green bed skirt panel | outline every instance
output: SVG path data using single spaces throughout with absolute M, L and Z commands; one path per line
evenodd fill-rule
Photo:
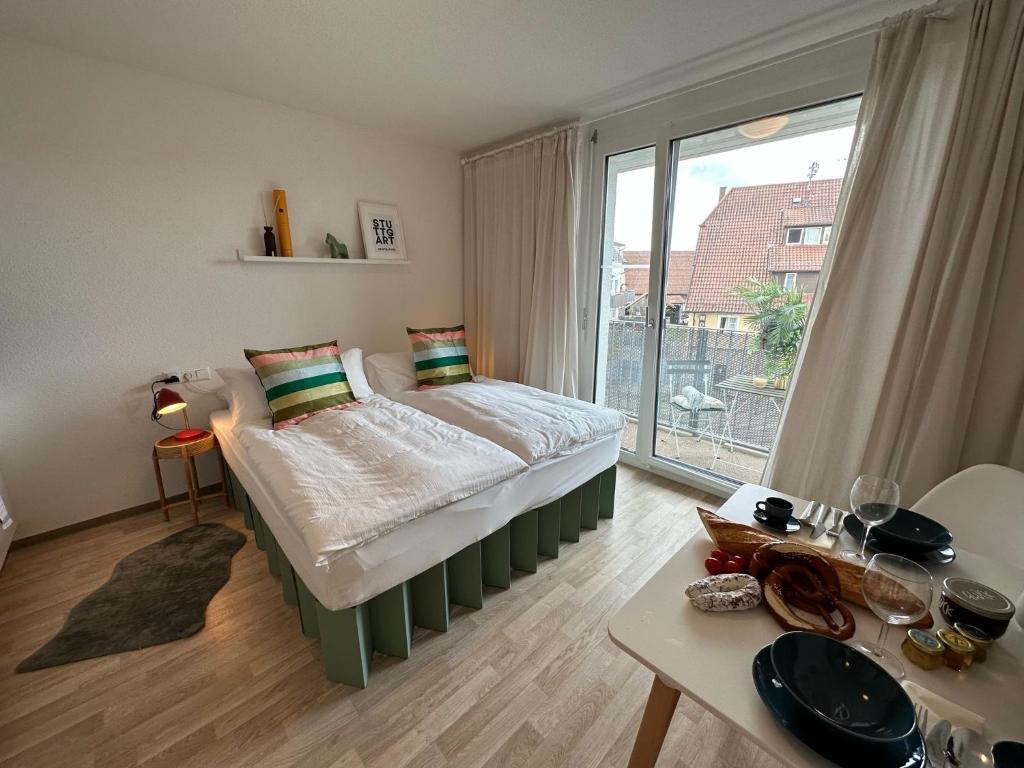
M 235 474 L 228 467 L 226 471 L 227 483 L 229 491 L 231 505 L 234 509 L 242 514 L 246 529 L 253 530 L 253 519 L 248 496 Z
M 561 500 L 556 500 L 538 509 L 538 531 L 537 550 L 539 555 L 557 559 L 559 555 L 559 550 L 561 519 Z
M 538 544 L 539 540 L 538 521 L 538 509 L 533 509 L 523 513 L 512 520 L 509 525 L 510 535 L 510 565 L 513 570 L 531 573 L 536 573 L 538 565 Z
M 581 502 L 581 528 L 589 530 L 597 530 L 598 522 L 600 507 L 600 492 L 601 476 L 597 475 L 586 482 L 582 487 Z
M 481 546 L 481 542 L 475 542 L 457 553 L 447 560 L 449 599 L 451 603 L 477 609 L 483 606 Z
M 408 658 L 410 653 L 412 638 L 413 618 L 410 582 L 406 581 L 392 588 L 368 601 L 372 646 L 374 650 L 384 654 L 401 658 Z
M 296 573 L 295 578 L 297 592 L 300 622 L 303 635 L 309 638 L 319 639 L 318 616 L 318 603 L 300 577 Z
M 372 640 L 368 602 L 354 607 L 333 611 L 327 610 L 318 602 L 316 603 L 321 652 L 326 676 L 329 680 L 364 689 L 368 681 L 370 660 L 372 655 Z
M 614 465 L 600 473 L 600 505 L 599 514 L 601 518 L 609 519 L 613 518 L 615 502 L 616 479 L 617 467 Z
M 560 538 L 565 541 L 577 543 L 580 539 L 580 534 L 582 518 L 582 501 L 583 491 L 581 486 L 571 491 L 561 499 L 561 523 Z
M 449 627 L 449 595 L 446 564 L 443 562 L 415 576 L 411 581 L 413 614 L 413 623 L 417 626 L 446 633 Z
M 275 576 L 280 576 L 280 568 L 278 556 L 279 552 L 277 542 L 269 528 L 261 520 L 261 524 L 263 528 L 263 532 L 265 548 L 265 552 L 270 573 Z
M 506 525 L 484 538 L 481 543 L 482 573 L 482 585 L 508 589 L 511 585 L 510 536 L 510 526 Z
M 511 570 L 537 572 L 539 556 L 558 558 L 560 541 L 579 541 L 581 528 L 596 529 L 598 518 L 611 518 L 614 511 L 616 470 L 613 466 L 562 497 L 540 508 L 524 512 L 503 527 L 416 576 L 359 605 L 334 611 L 324 608 L 299 577 L 234 474 L 228 473 L 233 501 L 249 514 L 245 523 L 252 526 L 257 545 L 265 551 L 269 570 L 281 578 L 282 595 L 287 604 L 297 605 L 303 636 L 319 639 L 326 676 L 329 680 L 361 688 L 367 685 L 373 651 L 406 659 L 410 655 L 414 626 L 445 632 L 450 627 L 450 604 L 482 609 L 484 585 L 507 589 L 511 584 Z
M 265 533 L 261 516 L 255 507 L 250 505 L 252 513 L 254 537 L 257 547 L 262 550 L 266 550 Z
M 286 604 L 291 605 L 298 605 L 298 600 L 297 577 L 293 569 L 283 551 L 278 547 L 278 556 L 283 598 Z

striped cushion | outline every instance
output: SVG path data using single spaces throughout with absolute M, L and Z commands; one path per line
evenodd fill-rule
M 412 345 L 418 388 L 422 389 L 430 387 L 472 381 L 472 373 L 470 367 L 464 325 L 454 327 L 417 329 L 406 328 Z
M 298 423 L 319 412 L 347 407 L 357 402 L 342 365 L 337 340 L 313 345 L 272 350 L 244 350 L 246 357 L 255 370 L 263 386 L 272 414 L 274 429 L 279 429 Z

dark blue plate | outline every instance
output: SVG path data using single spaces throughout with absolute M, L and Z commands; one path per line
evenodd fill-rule
M 950 546 L 953 540 L 953 535 L 946 527 L 936 521 L 905 508 L 898 508 L 896 514 L 888 521 L 874 528 L 872 532 L 884 546 L 897 547 L 909 552 L 927 552 Z
M 812 720 L 793 698 L 775 674 L 771 659 L 771 644 L 760 650 L 753 660 L 752 673 L 755 687 L 760 697 L 777 721 L 802 742 L 822 756 L 845 768 L 924 768 L 927 764 L 924 742 L 916 727 L 907 739 L 895 742 L 877 743 L 854 739 Z
M 776 677 L 811 718 L 819 720 L 822 725 L 847 734 L 854 739 L 881 743 L 901 740 L 910 735 L 916 727 L 914 706 L 908 695 L 893 676 L 867 655 L 839 641 L 816 633 L 795 631 L 780 635 L 772 645 L 771 658 Z
M 995 768 L 1024 768 L 1024 743 L 1011 741 L 999 741 L 994 744 L 992 748 L 992 752 L 995 764 Z
M 872 529 L 866 546 L 872 551 L 889 553 L 902 556 L 926 566 L 931 565 L 941 565 L 953 562 L 956 557 L 955 551 L 950 545 L 929 551 L 924 551 L 909 549 L 899 546 L 893 546 L 891 540 L 881 541 L 876 535 L 878 525 Z M 863 538 L 864 526 L 854 514 L 850 513 L 843 520 L 843 525 L 847 532 L 859 542 Z

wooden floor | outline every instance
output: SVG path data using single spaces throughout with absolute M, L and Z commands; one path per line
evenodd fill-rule
M 483 611 L 458 610 L 448 634 L 418 631 L 410 660 L 375 657 L 369 688 L 359 691 L 325 681 L 317 643 L 301 636 L 296 609 L 283 604 L 279 583 L 268 573 L 264 556 L 250 539 L 234 559 L 231 580 L 209 605 L 206 628 L 191 639 L 18 676 L 12 668 L 58 630 L 69 608 L 104 582 L 120 557 L 189 524 L 181 510 L 168 525 L 157 510 L 12 551 L 0 581 L 0 766 L 299 766 L 315 768 L 381 768 L 459 766 L 625 766 L 653 675 L 611 644 L 606 632 L 607 620 L 699 526 L 694 509 L 697 501 L 715 507 L 716 499 L 646 473 L 620 465 L 616 516 L 574 544 L 563 544 L 560 560 L 542 562 L 538 574 L 518 576 L 508 591 L 489 590 Z M 776 762 L 684 695 L 665 744 L 659 766 L 777 766 Z M 202 516 L 242 530 L 238 514 L 217 506 Z

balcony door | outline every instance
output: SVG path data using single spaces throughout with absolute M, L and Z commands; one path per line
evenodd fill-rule
M 687 137 L 661 136 L 654 145 L 598 154 L 602 184 L 597 327 L 594 373 L 594 401 L 621 411 L 627 418 L 623 458 L 715 490 L 759 480 L 774 441 L 803 330 L 829 244 L 851 146 L 859 98 L 852 98 Z

